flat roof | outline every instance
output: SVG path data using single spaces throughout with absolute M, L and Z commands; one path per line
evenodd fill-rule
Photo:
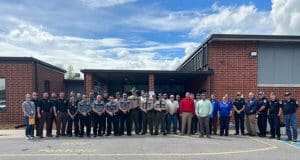
M 0 62 L 34 62 L 42 65 L 55 70 L 61 72 L 66 73 L 66 70 L 63 69 L 53 65 L 37 59 L 32 57 L 0 57 Z
M 178 70 L 178 71 L 183 68 L 199 50 L 209 43 L 216 41 L 249 41 L 268 42 L 300 42 L 300 36 L 292 35 L 259 35 L 251 34 L 253 35 L 247 34 L 211 34 L 208 38 L 203 41 L 195 50 L 176 70 Z

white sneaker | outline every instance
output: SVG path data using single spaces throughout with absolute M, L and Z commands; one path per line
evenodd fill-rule
M 27 136 L 24 138 L 27 140 L 31 139 Z
M 29 136 L 29 140 L 30 138 L 31 140 L 35 138 L 31 136 Z

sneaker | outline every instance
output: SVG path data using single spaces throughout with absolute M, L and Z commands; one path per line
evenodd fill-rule
M 206 138 L 211 138 L 211 136 L 209 135 L 205 135 L 208 137 Z
M 281 140 L 281 138 L 279 137 L 276 138 L 277 140 Z
M 28 140 L 30 139 L 29 136 L 26 136 L 25 139 Z
M 292 139 L 292 142 L 297 142 L 297 139 Z

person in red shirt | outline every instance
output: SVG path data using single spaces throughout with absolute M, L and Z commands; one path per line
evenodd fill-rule
M 194 114 L 195 110 L 195 107 L 194 100 L 190 98 L 190 93 L 188 92 L 186 92 L 185 96 L 186 97 L 181 100 L 179 109 L 180 111 L 180 115 L 182 118 L 182 126 L 181 135 L 184 135 L 186 130 L 186 125 L 187 127 L 187 134 L 190 135 L 191 133 L 191 126 L 192 118 Z

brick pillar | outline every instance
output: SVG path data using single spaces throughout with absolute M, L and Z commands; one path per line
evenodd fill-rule
M 149 74 L 148 79 L 148 83 L 149 91 L 154 91 L 155 89 L 155 78 L 154 74 Z
M 85 93 L 88 94 L 90 94 L 88 93 L 94 90 L 94 78 L 92 74 L 93 73 L 84 73 L 84 79 Z

